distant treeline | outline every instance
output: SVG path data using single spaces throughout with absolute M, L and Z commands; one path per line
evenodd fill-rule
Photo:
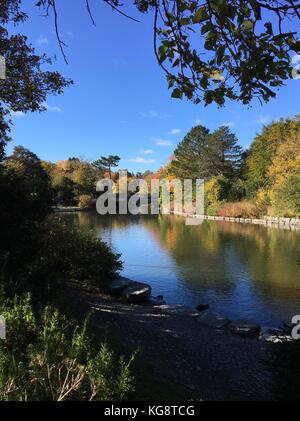
M 150 183 L 152 179 L 160 179 L 166 176 L 171 182 L 174 178 L 205 179 L 205 213 L 239 217 L 258 217 L 264 215 L 294 217 L 300 216 L 300 116 L 279 120 L 264 127 L 261 133 L 256 135 L 249 149 L 245 151 L 239 146 L 237 136 L 227 127 L 221 127 L 213 132 L 200 125 L 193 128 L 178 145 L 168 163 L 156 172 L 147 171 L 136 173 L 128 172 L 128 182 L 135 178 L 142 178 Z M 107 157 L 91 163 L 85 160 L 73 157 L 56 163 L 40 161 L 44 174 L 38 178 L 48 177 L 50 189 L 50 203 L 55 206 L 75 206 L 88 207 L 94 205 L 97 196 L 96 187 L 97 181 L 105 177 L 117 181 L 119 173 L 111 170 L 111 165 L 100 165 L 99 162 L 109 158 L 113 159 L 120 157 Z M 22 147 L 17 147 L 12 155 L 4 161 L 4 166 L 16 169 L 26 154 L 31 154 Z
M 247 151 L 242 150 L 235 135 L 226 127 L 221 127 L 212 133 L 206 128 L 202 126 L 194 127 L 177 147 L 166 166 L 160 169 L 154 176 L 158 177 L 179 178 L 206 179 L 205 190 L 206 194 L 205 201 L 206 213 L 224 216 L 247 217 L 256 217 L 264 215 L 295 217 L 300 216 L 300 116 L 279 120 L 264 127 L 261 133 L 257 135 Z

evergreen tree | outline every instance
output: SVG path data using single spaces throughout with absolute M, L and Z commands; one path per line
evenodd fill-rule
M 178 146 L 174 153 L 175 158 L 171 163 L 171 172 L 179 178 L 208 179 L 220 175 L 231 178 L 240 167 L 242 150 L 238 145 L 236 136 L 226 127 L 222 127 L 210 134 L 208 129 L 201 125 L 195 127 L 187 134 L 182 142 Z

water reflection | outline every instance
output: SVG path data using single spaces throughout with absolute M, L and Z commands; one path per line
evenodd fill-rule
M 163 294 L 169 302 L 179 302 L 194 306 L 202 302 L 208 302 L 215 309 L 234 319 L 245 319 L 260 322 L 266 325 L 278 324 L 300 311 L 300 266 L 296 265 L 300 254 L 300 233 L 262 226 L 246 225 L 224 222 L 205 221 L 200 226 L 186 226 L 183 218 L 174 216 L 136 217 L 128 216 L 102 217 L 93 213 L 78 213 L 63 216 L 69 223 L 90 229 L 105 240 L 117 251 L 121 253 L 124 263 L 124 275 L 137 280 L 148 282 L 152 285 L 154 294 Z

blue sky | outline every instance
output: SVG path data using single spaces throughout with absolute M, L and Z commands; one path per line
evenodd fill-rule
M 202 124 L 213 130 L 219 126 L 226 124 L 236 133 L 241 145 L 247 147 L 257 132 L 266 124 L 275 119 L 300 114 L 299 105 L 300 80 L 292 80 L 280 90 L 276 99 L 263 106 L 257 101 L 250 108 L 234 102 L 227 102 L 225 108 L 219 109 L 213 105 L 206 107 L 171 98 L 164 75 L 157 63 L 153 53 L 153 43 L 152 20 L 150 16 L 140 15 L 135 10 L 130 12 L 142 21 L 138 24 L 121 16 L 99 1 L 91 1 L 97 26 L 93 26 L 85 9 L 83 0 L 68 1 L 57 0 L 60 19 L 60 30 L 62 38 L 68 45 L 66 52 L 69 64 L 65 64 L 61 57 L 54 32 L 53 18 L 41 17 L 37 7 L 28 8 L 31 18 L 20 28 L 20 32 L 25 32 L 38 52 L 44 52 L 52 56 L 56 53 L 57 59 L 53 67 L 74 80 L 74 85 L 67 89 L 63 95 L 48 98 L 47 102 L 48 112 L 40 114 L 14 115 L 12 133 L 13 141 L 8 148 L 8 154 L 15 145 L 21 144 L 39 155 L 42 159 L 54 161 L 65 159 L 71 156 L 79 156 L 89 160 L 96 160 L 100 155 L 117 154 L 122 157 L 120 167 L 129 169 L 133 171 L 154 170 L 165 163 L 178 143 L 191 128 L 197 124 Z M 35 3 L 27 0 L 28 5 Z

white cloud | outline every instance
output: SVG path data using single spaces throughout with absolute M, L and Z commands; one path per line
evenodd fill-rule
M 10 111 L 11 115 L 15 117 L 24 117 L 25 115 L 25 113 L 21 111 Z
M 129 159 L 130 162 L 137 163 L 154 163 L 156 162 L 155 159 L 146 159 L 142 157 L 137 157 L 135 158 Z
M 232 121 L 228 121 L 230 122 L 225 122 L 221 124 L 221 126 L 225 126 L 229 128 L 235 127 L 236 123 Z
M 60 112 L 63 110 L 60 107 L 56 106 L 52 106 L 45 102 L 44 104 L 43 102 L 43 105 L 46 109 L 47 111 L 54 112 Z
M 154 140 L 157 146 L 166 147 L 171 146 L 174 144 L 169 140 L 162 139 L 158 138 L 155 138 Z
M 264 125 L 270 123 L 271 121 L 271 120 L 270 116 L 266 115 L 262 115 L 258 118 L 257 122 Z
M 171 130 L 166 134 L 172 135 L 175 135 L 180 133 L 181 131 L 182 130 L 176 128 Z
M 153 154 L 155 152 L 151 149 L 146 149 L 148 150 L 143 150 L 139 151 L 140 154 L 149 155 L 149 154 Z
M 151 110 L 146 112 L 141 112 L 140 115 L 141 117 L 146 118 L 151 118 L 149 119 L 158 118 L 163 119 L 171 117 L 171 115 L 166 113 L 162 114 L 158 113 L 157 111 Z
M 196 125 L 203 125 L 203 121 L 199 119 L 195 119 L 194 122 Z
M 49 41 L 47 37 L 41 36 L 37 39 L 37 44 L 40 45 L 44 45 L 49 43 Z

